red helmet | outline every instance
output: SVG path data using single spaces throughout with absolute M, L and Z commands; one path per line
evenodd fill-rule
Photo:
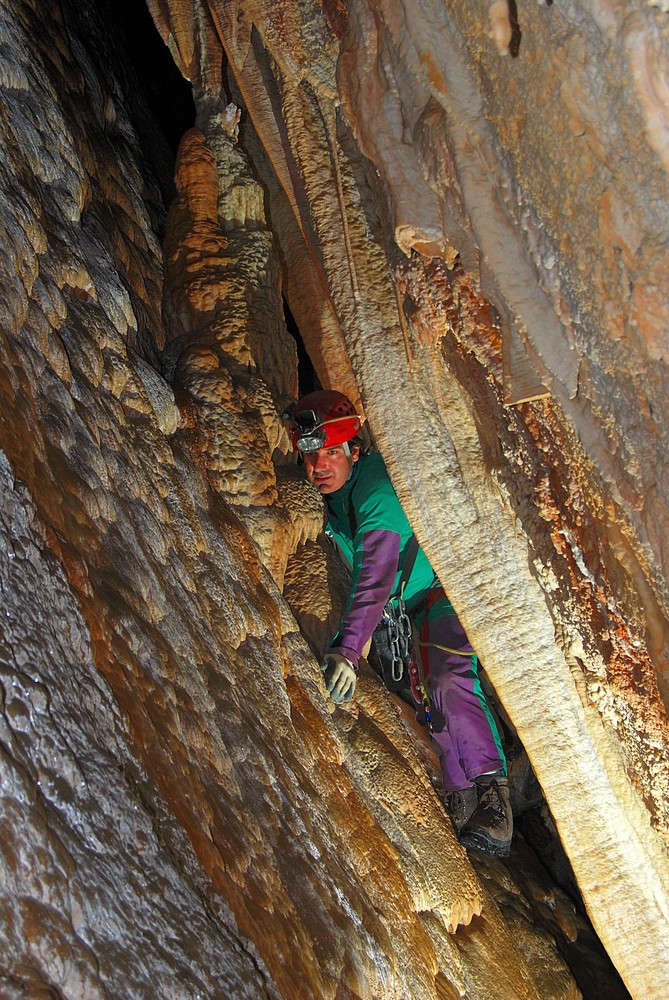
M 335 390 L 318 390 L 307 395 L 284 414 L 284 418 L 290 422 L 290 431 L 293 448 L 305 452 L 312 452 L 324 447 L 332 447 L 350 441 L 362 427 L 362 419 L 356 412 L 350 400 L 342 393 Z

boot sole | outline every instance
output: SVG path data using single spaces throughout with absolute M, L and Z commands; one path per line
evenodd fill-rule
M 498 841 L 483 834 L 475 831 L 466 831 L 460 837 L 460 842 L 466 847 L 491 855 L 498 857 L 508 857 L 510 853 L 510 842 Z

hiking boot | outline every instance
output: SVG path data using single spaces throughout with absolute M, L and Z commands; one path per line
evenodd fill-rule
M 513 829 L 513 818 L 510 805 L 508 784 L 506 778 L 494 778 L 489 783 L 478 785 L 478 804 L 460 832 L 460 841 L 464 846 L 497 856 L 504 857 L 509 855 Z
M 458 834 L 464 825 L 478 806 L 479 793 L 475 784 L 464 789 L 446 792 L 444 798 L 444 804 L 455 829 Z

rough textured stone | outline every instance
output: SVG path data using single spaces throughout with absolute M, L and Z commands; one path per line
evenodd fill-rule
M 513 8 L 491 3 L 486 22 L 478 5 L 356 1 L 345 8 L 313 10 L 309 31 L 294 32 L 307 21 L 307 3 L 244 9 L 245 38 L 252 20 L 258 38 L 242 48 L 214 2 L 209 6 L 252 119 L 328 279 L 331 296 L 366 410 L 402 497 L 530 754 L 599 931 L 635 991 L 662 990 L 667 873 L 666 587 L 663 518 L 666 367 L 658 339 L 666 272 L 666 189 L 661 98 L 667 27 L 656 12 L 624 4 Z M 649 927 L 633 936 L 649 943 L 642 962 L 619 929 L 640 916 Z M 584 843 L 576 800 L 601 837 Z M 319 61 L 312 59 L 307 39 L 324 33 L 328 30 Z M 543 396 L 510 412 L 503 403 Z M 304 334 L 315 358 L 329 357 Z
M 463 4 L 410 0 L 253 3 L 149 1 L 155 23 L 196 96 L 197 120 L 180 145 L 169 217 L 161 200 L 168 150 L 145 138 L 148 115 L 102 5 L 9 0 L 0 19 L 2 250 L 0 257 L 0 528 L 2 735 L 3 995 L 151 997 L 521 998 L 625 995 L 585 919 L 543 871 L 520 833 L 510 862 L 468 858 L 452 833 L 434 786 L 437 767 L 426 737 L 365 667 L 355 704 L 334 709 L 324 695 L 317 658 L 336 622 L 346 584 L 322 538 L 320 501 L 292 465 L 279 413 L 297 390 L 297 358 L 283 321 L 283 292 L 322 382 L 343 388 L 363 407 L 399 492 L 531 759 L 597 933 L 635 998 L 667 995 L 667 736 L 666 367 L 666 22 L 661 4 Z

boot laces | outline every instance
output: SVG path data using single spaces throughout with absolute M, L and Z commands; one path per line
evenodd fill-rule
M 454 791 L 447 793 L 447 804 L 452 811 L 457 811 L 464 808 L 464 797 L 461 791 Z
M 506 812 L 504 803 L 501 796 L 499 787 L 497 781 L 492 781 L 487 785 L 481 795 L 479 807 L 490 811 L 494 816 L 499 826 L 506 822 Z
M 448 812 L 452 820 L 458 829 L 466 822 L 478 805 L 478 793 L 475 785 L 463 790 L 457 790 L 448 792 L 445 797 L 445 804 Z

